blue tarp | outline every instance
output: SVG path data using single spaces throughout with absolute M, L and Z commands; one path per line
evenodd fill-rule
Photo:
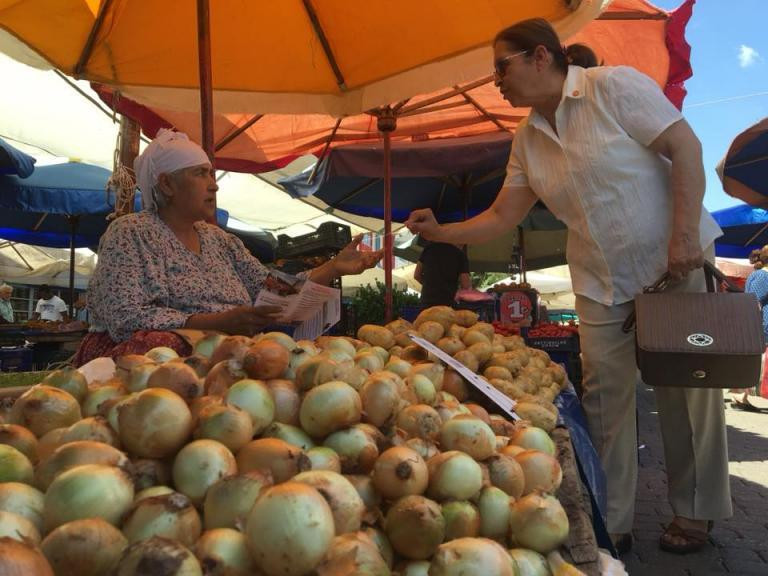
M 759 249 L 768 243 L 768 211 L 760 208 L 755 208 L 745 204 L 713 212 L 712 215 L 725 234 L 715 242 L 715 251 L 717 256 L 735 258 L 747 258 L 752 250 Z
M 17 175 L 22 178 L 30 176 L 34 170 L 35 158 L 19 150 L 12 146 L 0 137 L 0 174 L 8 174 Z

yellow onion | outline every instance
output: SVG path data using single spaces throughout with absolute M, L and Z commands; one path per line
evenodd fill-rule
M 460 538 L 443 544 L 439 547 L 432 560 L 429 571 L 429 576 L 461 576 L 465 574 L 492 574 L 496 576 L 516 576 L 515 566 L 507 552 L 502 546 L 491 540 L 483 538 Z
M 131 399 L 135 397 L 138 393 L 131 393 L 127 395 L 111 398 L 103 402 L 99 407 L 99 415 L 100 415 L 106 418 L 111 428 L 119 435 L 119 423 L 118 419 L 119 415 L 120 407 Z
M 391 572 L 379 549 L 370 536 L 364 532 L 356 532 L 336 536 L 332 542 L 330 548 L 322 562 L 316 569 L 317 576 L 357 576 L 363 574 L 367 576 L 389 576 Z
M 33 479 L 33 466 L 29 459 L 21 452 L 12 446 L 5 444 L 0 444 L 0 483 L 7 482 L 18 482 L 26 484 L 31 484 Z
M 436 440 L 440 434 L 443 423 L 439 415 L 435 409 L 428 405 L 424 404 L 415 404 L 403 408 L 397 416 L 397 427 L 403 430 L 409 438 L 416 437 L 431 441 Z M 423 376 L 418 377 L 427 379 Z
M 401 565 L 398 573 L 402 576 L 428 576 L 428 572 L 430 567 L 430 562 L 425 560 L 426 561 L 409 561 Z
M 311 436 L 317 438 L 322 438 L 336 431 L 354 424 L 360 421 L 362 408 L 360 396 L 353 388 L 343 381 L 332 381 L 318 385 L 305 394 L 301 404 L 299 416 L 302 428 Z
M 42 461 L 52 454 L 60 445 L 60 439 L 66 432 L 68 428 L 66 427 L 61 427 L 50 431 L 43 436 L 39 438 L 37 446 L 38 461 Z
M 100 414 L 100 408 L 103 403 L 111 399 L 125 396 L 127 391 L 121 380 L 114 379 L 104 383 L 89 386 L 88 392 L 81 404 L 81 411 L 83 417 L 95 416 Z
M 40 384 L 31 388 L 15 401 L 10 414 L 11 423 L 17 424 L 28 428 L 36 437 L 40 438 L 48 432 L 57 428 L 70 426 L 81 418 L 80 407 L 77 400 L 65 390 Z
M 300 391 L 304 392 L 322 383 L 340 379 L 349 368 L 348 364 L 338 362 L 325 355 L 317 355 L 309 358 L 297 367 L 295 381 Z
M 401 394 L 401 379 L 396 374 L 382 371 L 371 374 L 366 380 L 360 391 L 360 396 L 362 403 L 362 409 L 365 416 L 365 421 L 377 427 L 383 427 L 393 422 L 400 411 L 407 404 Z
M 271 379 L 283 377 L 289 365 L 290 356 L 287 348 L 281 344 L 275 341 L 267 339 L 263 339 L 255 342 L 249 347 L 244 356 L 242 362 L 243 368 L 250 378 L 257 379 Z
M 412 560 L 422 560 L 430 557 L 444 539 L 445 531 L 445 523 L 439 504 L 422 496 L 412 495 L 400 499 L 391 506 L 387 513 L 384 526 L 387 536 L 395 551 L 402 556 Z
M 442 389 L 450 394 L 460 401 L 465 401 L 469 396 L 469 390 L 470 388 L 461 375 L 452 370 L 446 370 L 441 381 Z
M 197 559 L 189 549 L 180 543 L 170 539 L 161 537 L 154 537 L 135 543 L 126 548 L 112 576 L 148 576 L 155 573 L 165 576 L 203 576 L 203 572 Z
M 311 465 L 311 470 L 327 470 L 339 473 L 341 473 L 341 460 L 334 450 L 323 446 L 310 447 L 306 452 L 307 457 L 310 459 Z
M 272 379 L 265 382 L 272 395 L 275 407 L 274 412 L 274 420 L 281 423 L 293 425 L 299 425 L 299 410 L 301 402 L 297 387 L 292 380 L 284 379 Z
M 268 576 L 301 576 L 313 570 L 328 552 L 334 536 L 334 521 L 332 512 L 326 501 L 315 488 L 299 482 L 288 482 L 269 488 L 260 496 L 249 513 L 245 531 L 249 547 L 258 569 Z
M 404 446 L 405 446 L 415 451 L 426 461 L 435 455 L 439 453 L 439 450 L 434 443 L 423 439 L 414 437 L 405 441 Z
M 210 369 L 209 359 L 201 355 L 195 354 L 186 357 L 173 360 L 173 362 L 179 362 L 184 364 L 193 369 L 199 378 L 204 378 Z
M 118 425 L 121 442 L 128 452 L 134 455 L 147 458 L 161 458 L 172 455 L 185 443 L 191 432 L 191 414 L 184 400 L 174 392 L 161 388 L 148 388 L 120 404 L 118 411 Z
M 47 458 L 40 463 L 35 470 L 35 483 L 37 487 L 44 491 L 48 489 L 51 483 L 61 473 L 76 467 L 88 464 L 96 464 L 117 467 L 125 471 L 128 475 L 132 475 L 132 464 L 126 455 L 117 449 L 107 444 L 91 441 L 75 441 L 60 446 Z
M 421 374 L 429 378 L 432 382 L 437 392 L 442 391 L 442 384 L 446 370 L 442 364 L 433 362 L 422 362 L 424 363 L 414 364 L 410 370 L 409 375 Z
M 131 544 L 155 536 L 159 536 L 172 539 L 188 547 L 192 547 L 202 532 L 202 523 L 199 515 L 189 499 L 181 493 L 174 493 L 145 498 L 133 504 L 126 516 L 122 526 L 122 532 Z
M 0 537 L 0 573 L 4 576 L 54 576 L 54 572 L 44 555 L 36 548 L 26 543 L 21 542 L 9 537 Z
M 156 368 L 149 377 L 146 384 L 147 388 L 161 388 L 171 390 L 177 394 L 187 402 L 203 394 L 203 387 L 200 379 L 194 369 L 182 362 L 167 362 Z
M 323 445 L 335 451 L 340 458 L 343 473 L 367 473 L 371 471 L 379 454 L 378 446 L 370 434 L 360 427 L 352 427 L 332 433 L 325 439 Z
M 267 473 L 256 471 L 252 471 L 223 478 L 211 486 L 206 494 L 203 507 L 203 514 L 206 530 L 217 528 L 235 528 L 240 529 L 244 526 L 248 513 L 256 500 L 263 490 L 273 484 L 271 476 Z
M 380 355 L 376 353 L 373 349 L 367 349 L 356 353 L 353 359 L 356 365 L 357 366 L 371 373 L 383 370 L 385 362 Z
M 374 485 L 384 498 L 391 500 L 395 500 L 404 496 L 424 493 L 428 484 L 428 473 L 426 464 L 420 455 L 413 450 L 404 446 L 397 446 L 385 450 L 377 459 L 373 469 L 372 477 Z
M 20 541 L 37 545 L 40 543 L 41 535 L 34 523 L 24 516 L 11 512 L 0 510 L 0 538 L 9 537 Z
M 217 333 L 210 333 L 196 343 L 193 349 L 194 354 L 202 356 L 208 359 L 212 357 L 214 351 L 222 341 L 226 338 L 224 335 Z
M 115 360 L 115 376 L 124 382 L 131 369 L 137 366 L 145 364 L 153 364 L 156 362 L 144 355 L 132 354 L 121 356 Z
M 224 400 L 222 396 L 212 395 L 204 395 L 193 399 L 188 404 L 192 418 L 192 425 L 193 429 L 197 427 L 199 420 L 199 416 L 202 411 L 210 406 L 217 405 L 224 405 Z
M 144 354 L 146 357 L 155 362 L 162 364 L 179 357 L 178 353 L 170 347 L 159 346 L 151 349 Z
M 441 509 L 445 524 L 445 541 L 454 540 L 460 538 L 473 538 L 478 536 L 480 531 L 480 516 L 477 508 L 469 502 L 465 501 L 450 501 L 442 504 Z
M 228 448 L 218 441 L 207 439 L 201 439 L 189 443 L 178 452 L 175 458 L 172 471 L 174 484 L 177 490 L 189 497 L 195 505 L 202 504 L 206 492 L 210 486 L 220 479 L 238 473 L 235 458 Z
M 346 353 L 350 358 L 354 356 L 356 352 L 355 345 L 348 339 L 344 337 L 332 336 L 321 336 L 316 339 L 317 344 L 324 352 L 336 350 Z
M 411 389 L 416 396 L 419 403 L 429 405 L 431 406 L 435 401 L 437 396 L 437 392 L 433 383 L 425 374 L 413 374 L 406 377 L 405 380 L 406 385 Z
M 24 517 L 32 523 L 40 533 L 43 528 L 43 518 L 44 496 L 42 492 L 27 484 L 15 482 L 4 482 L 0 484 L 0 511 L 10 512 Z
M 172 478 L 171 463 L 164 460 L 154 459 L 136 458 L 132 460 L 133 466 L 134 487 L 137 492 L 153 486 L 164 486 L 169 484 Z
M 232 335 L 224 338 L 214 350 L 210 358 L 210 362 L 212 366 L 222 361 L 233 359 L 241 364 L 248 349 L 253 342 L 252 339 L 242 335 Z
M 195 545 L 194 552 L 208 576 L 251 576 L 255 570 L 254 562 L 248 550 L 246 537 L 239 531 L 229 528 L 217 528 L 203 533 Z
M 381 515 L 380 507 L 381 501 L 381 495 L 375 488 L 371 476 L 364 475 L 347 474 L 343 476 L 352 484 L 365 505 L 365 510 L 363 519 L 366 524 L 373 524 L 379 522 Z
M 543 429 L 533 426 L 524 426 L 516 430 L 510 437 L 510 443 L 522 447 L 527 450 L 537 450 L 543 452 L 552 456 L 556 456 L 556 447 L 554 442 L 548 433 Z
M 253 438 L 253 423 L 249 414 L 235 405 L 221 404 L 213 404 L 203 408 L 200 412 L 193 434 L 194 439 L 208 439 L 215 440 L 221 443 L 234 453 Z
M 292 382 L 295 380 L 297 368 L 310 358 L 319 354 L 319 350 L 313 341 L 306 340 L 300 340 L 296 343 L 296 347 L 291 351 L 290 356 L 289 365 L 284 377 Z
M 40 383 L 67 391 L 70 394 L 81 404 L 86 395 L 88 390 L 88 383 L 84 375 L 76 369 L 71 367 L 67 367 L 52 372 L 45 377 Z
M 489 420 L 490 424 L 495 434 L 503 436 L 512 436 L 518 428 L 518 425 L 508 420 L 502 416 L 494 414 L 489 414 Z
M 117 564 L 128 543 L 126 539 L 119 530 L 101 518 L 88 518 L 69 522 L 58 527 L 49 533 L 42 542 L 40 547 L 56 574 L 69 574 L 81 576 L 99 576 L 110 574 Z
M 558 489 L 562 481 L 562 470 L 560 465 L 556 458 L 538 450 L 527 450 L 514 457 L 522 469 L 525 480 L 525 486 L 523 494 L 528 494 L 534 491 L 539 491 L 553 493 Z
M 478 461 L 482 461 L 494 454 L 496 442 L 495 435 L 489 425 L 473 415 L 459 415 L 443 423 L 440 435 L 440 445 L 443 450 L 459 450 L 471 456 Z
M 514 498 L 519 498 L 524 492 L 526 485 L 526 481 L 523 469 L 517 461 L 511 456 L 504 454 L 496 454 L 488 459 L 485 463 L 488 467 L 489 477 L 491 484 L 501 489 L 510 496 Z
M 304 450 L 309 450 L 315 447 L 314 442 L 306 432 L 297 426 L 290 425 L 277 422 L 273 422 L 262 434 L 262 438 L 277 438 L 285 441 Z
M 34 434 L 24 427 L 14 424 L 0 424 L 0 445 L 9 445 L 15 448 L 27 457 L 32 464 L 36 463 L 38 459 L 38 441 Z
M 95 464 L 86 464 L 64 471 L 56 477 L 45 492 L 44 503 L 44 526 L 46 532 L 68 522 L 82 518 L 99 517 L 118 527 L 121 520 L 132 503 L 134 495 L 133 484 L 128 474 L 117 467 Z
M 128 373 L 123 379 L 126 389 L 130 392 L 139 392 L 147 388 L 149 380 L 152 375 L 162 364 L 154 362 L 140 364 L 132 367 Z
M 365 505 L 355 488 L 345 477 L 338 473 L 325 470 L 311 470 L 296 475 L 291 481 L 298 482 L 314 487 L 326 500 L 331 510 L 333 516 L 336 535 L 357 531 L 361 528 L 362 519 L 365 509 Z
M 508 551 L 516 567 L 519 576 L 551 576 L 551 572 L 546 558 L 537 552 L 524 548 L 513 548 Z
M 275 404 L 269 389 L 262 380 L 242 379 L 233 384 L 225 393 L 225 399 L 226 403 L 239 407 L 249 414 L 252 420 L 254 429 L 254 435 L 259 435 L 273 422 L 275 414 Z
M 204 380 L 204 394 L 211 395 L 223 396 L 234 383 L 246 378 L 247 375 L 238 361 L 233 359 L 227 359 L 212 365 Z
M 389 360 L 384 367 L 384 370 L 392 372 L 396 374 L 402 378 L 406 378 L 406 377 L 410 371 L 411 367 L 410 363 L 398 357 L 394 357 L 390 356 Z
M 470 456 L 462 452 L 453 450 L 441 453 L 431 458 L 427 462 L 429 474 L 429 482 L 427 493 L 430 497 L 439 501 L 450 500 L 469 500 L 474 498 L 482 488 L 483 482 L 483 474 L 480 465 Z
M 173 489 L 167 486 L 156 485 L 146 488 L 135 494 L 133 502 L 134 507 L 139 501 L 144 499 L 157 496 L 161 496 L 171 494 L 175 492 Z
M 309 469 L 311 463 L 304 452 L 299 448 L 277 438 L 262 438 L 252 441 L 245 445 L 236 455 L 237 467 L 241 473 L 256 470 L 270 472 L 276 484 L 287 481 L 298 473 Z
M 520 446 L 509 444 L 499 450 L 499 453 L 505 455 L 513 457 L 513 458 L 527 450 Z
M 557 548 L 567 540 L 569 529 L 569 524 L 567 516 L 561 504 L 554 496 L 534 492 L 524 496 L 510 505 L 510 543 L 514 546 L 532 549 L 542 554 L 546 554 Z
M 389 569 L 393 568 L 394 560 L 394 551 L 383 530 L 379 528 L 371 526 L 368 526 L 361 531 L 370 538 L 377 547 L 380 554 Z
M 270 341 L 281 345 L 289 352 L 293 351 L 297 346 L 297 342 L 289 335 L 283 332 L 275 331 L 258 334 L 253 340 L 256 342 Z
M 101 416 L 94 416 L 85 418 L 69 426 L 59 439 L 61 444 L 77 441 L 91 441 L 104 443 L 114 447 L 119 447 L 120 445 L 118 436 L 110 426 L 107 420 Z
M 509 529 L 509 507 L 511 499 L 508 494 L 499 488 L 492 486 L 487 486 L 483 488 L 478 500 L 478 508 L 480 515 L 480 530 L 479 535 L 503 543 L 505 542 Z
M 498 452 L 507 446 L 508 446 L 509 442 L 509 437 L 496 435 L 496 451 Z

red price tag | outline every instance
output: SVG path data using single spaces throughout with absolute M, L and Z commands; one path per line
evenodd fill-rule
M 500 318 L 503 323 L 523 323 L 532 321 L 532 317 L 533 305 L 529 296 L 526 292 L 518 291 L 507 291 L 501 294 L 500 303 Z

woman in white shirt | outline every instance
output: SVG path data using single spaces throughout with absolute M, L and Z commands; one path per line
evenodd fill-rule
M 531 107 L 530 116 L 517 128 L 508 163 L 506 181 L 494 204 L 486 212 L 462 223 L 439 225 L 429 209 L 414 211 L 406 223 L 411 231 L 440 242 L 475 243 L 487 241 L 517 225 L 539 198 L 569 227 L 567 258 L 571 271 L 580 325 L 584 377 L 582 402 L 591 435 L 607 476 L 607 527 L 618 550 L 627 551 L 631 546 L 637 467 L 635 387 L 637 380 L 633 335 L 621 332 L 622 323 L 633 308 L 633 297 L 667 270 L 679 281 L 675 289 L 682 291 L 705 290 L 701 268 L 705 257 L 713 259 L 712 243 L 722 232 L 701 205 L 705 186 L 700 143 L 685 120 L 651 79 L 630 67 L 584 67 L 595 63 L 583 46 L 563 47 L 551 26 L 542 19 L 523 21 L 499 33 L 494 41 L 495 81 L 505 99 L 514 107 Z M 664 550 L 686 554 L 706 545 L 711 522 L 732 515 L 722 391 L 676 388 L 655 390 L 665 450 L 670 502 L 675 515 L 659 541 Z

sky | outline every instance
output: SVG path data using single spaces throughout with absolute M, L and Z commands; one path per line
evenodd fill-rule
M 735 136 L 768 115 L 768 4 L 768 0 L 696 0 L 686 31 L 686 38 L 691 47 L 691 60 L 693 75 L 685 84 L 688 94 L 684 102 L 683 113 L 702 143 L 707 186 L 704 204 L 711 212 L 741 203 L 723 192 L 715 167 L 725 154 Z M 655 5 L 666 10 L 674 10 L 683 0 L 649 0 Z

